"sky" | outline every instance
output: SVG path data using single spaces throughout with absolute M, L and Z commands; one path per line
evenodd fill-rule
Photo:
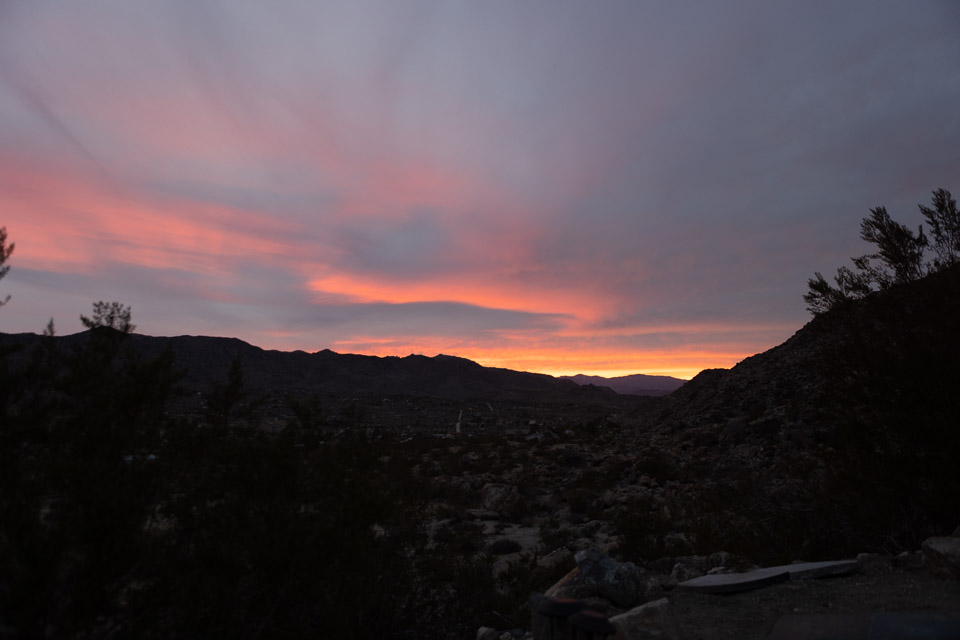
M 59 334 L 76 333 L 96 300 L 130 304 L 138 334 L 234 336 L 264 348 L 387 355 L 452 353 L 487 365 L 554 374 L 664 374 L 688 379 L 704 368 L 727 367 L 783 342 L 810 319 L 801 297 L 815 270 L 826 274 L 869 249 L 858 237 L 860 219 L 882 204 L 894 218 L 915 227 L 933 188 L 960 190 L 960 7 L 954 0 L 715 1 L 417 0 L 396 1 L 85 0 L 0 1 L 0 222 L 16 246 L 0 288 L 0 332 L 38 332 L 53 318 Z

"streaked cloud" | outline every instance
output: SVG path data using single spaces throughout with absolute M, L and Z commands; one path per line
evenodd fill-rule
M 742 0 L 728 3 L 404 2 L 157 3 L 98 0 L 81 4 L 6 3 L 0 9 L 0 217 L 18 248 L 3 287 L 15 296 L 0 316 L 0 331 L 38 330 L 52 314 L 65 332 L 80 330 L 75 317 L 97 298 L 132 303 L 139 330 L 158 335 L 192 333 L 232 334 L 261 346 L 390 354 L 447 352 L 502 366 L 562 373 L 670 373 L 688 376 L 705 367 L 726 366 L 784 340 L 807 319 L 800 296 L 813 270 L 828 271 L 858 252 L 857 223 L 871 205 L 885 204 L 895 216 L 916 225 L 916 206 L 937 186 L 958 190 L 960 133 L 960 12 L 953 3 L 850 2 L 836 5 Z

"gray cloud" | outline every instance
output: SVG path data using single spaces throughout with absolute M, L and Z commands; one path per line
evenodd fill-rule
M 167 266 L 118 264 L 109 254 L 120 245 L 132 256 L 142 238 L 126 238 L 112 227 L 76 238 L 104 257 L 92 273 L 72 276 L 68 289 L 97 297 L 104 282 L 173 326 L 237 326 L 239 331 L 313 332 L 314 339 L 347 339 L 352 330 L 387 340 L 396 335 L 454 338 L 530 330 L 551 336 L 574 320 L 555 307 L 499 309 L 433 300 L 407 304 L 347 304 L 348 291 L 317 299 L 305 283 L 331 273 L 398 284 L 462 276 L 465 291 L 491 274 L 522 290 L 603 296 L 610 308 L 580 325 L 586 330 L 639 329 L 616 344 L 625 348 L 652 344 L 647 327 L 716 323 L 709 340 L 742 345 L 733 323 L 772 327 L 764 340 L 807 319 L 800 296 L 813 270 L 828 272 L 862 250 L 856 226 L 869 207 L 885 203 L 895 217 L 916 225 L 916 205 L 941 186 L 959 191 L 960 83 L 960 9 L 950 1 L 910 5 L 890 0 L 832 4 L 746 0 L 722 3 L 420 2 L 137 3 L 103 0 L 78 5 L 4 4 L 0 22 L 0 159 L 13 167 L 59 167 L 65 156 L 79 161 L 77 173 L 115 184 L 124 204 L 228 229 L 249 244 L 224 257 L 219 273 L 181 273 Z M 20 259 L 33 239 L 14 235 L 37 218 L 29 197 L 45 186 L 0 183 L 0 201 Z M 39 257 L 29 256 L 16 293 L 17 304 L 37 305 L 56 278 Z M 709 334 L 666 332 L 655 343 L 689 346 Z M 161 253 L 190 259 L 182 248 Z M 107 206 L 95 199 L 76 208 Z
M 483 340 L 485 334 L 493 334 L 521 331 L 550 331 L 558 329 L 566 318 L 558 314 L 541 314 L 483 307 L 458 303 L 440 302 L 398 304 L 370 303 L 339 305 L 328 305 L 310 312 L 307 317 L 301 319 L 300 328 L 306 332 L 321 330 L 343 332 L 346 328 L 368 336 L 382 333 L 384 325 L 390 326 L 390 335 L 404 337 L 424 335 L 449 337 L 460 336 L 471 336 Z

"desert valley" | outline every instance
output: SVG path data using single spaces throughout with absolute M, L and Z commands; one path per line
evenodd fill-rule
M 955 377 L 960 348 L 955 329 L 960 313 L 960 272 L 953 268 L 818 315 L 783 345 L 744 360 L 731 370 L 708 370 L 664 396 L 638 396 L 546 376 L 486 368 L 456 357 L 381 358 L 335 354 L 266 352 L 237 340 L 193 337 L 153 338 L 100 327 L 74 336 L 3 335 L 3 514 L 5 634 L 169 637 L 314 633 L 331 637 L 468 637 L 481 627 L 502 634 L 531 627 L 530 594 L 546 591 L 589 553 L 599 553 L 623 574 L 612 583 L 582 581 L 556 587 L 612 617 L 648 602 L 674 598 L 681 638 L 763 637 L 777 619 L 744 611 L 715 629 L 708 602 L 693 606 L 676 584 L 703 574 L 806 561 L 863 557 L 872 594 L 887 594 L 889 604 L 867 596 L 846 605 L 854 613 L 923 608 L 960 612 L 959 587 L 924 568 L 921 544 L 932 536 L 950 536 L 959 523 L 954 491 L 958 478 Z M 909 596 L 882 580 L 920 583 Z

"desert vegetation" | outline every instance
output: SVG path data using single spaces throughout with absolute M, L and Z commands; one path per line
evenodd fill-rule
M 884 206 L 870 209 L 870 215 L 862 219 L 860 227 L 860 238 L 874 245 L 875 252 L 852 258 L 854 269 L 844 266 L 839 267 L 832 286 L 818 271 L 808 282 L 808 292 L 803 296 L 810 312 L 816 315 L 848 301 L 861 298 L 875 291 L 917 280 L 927 275 L 956 265 L 960 259 L 960 212 L 950 192 L 942 188 L 933 191 L 930 207 L 919 205 L 920 212 L 928 224 L 930 236 L 925 235 L 922 224 L 915 234 L 909 227 L 892 219 Z
M 502 603 L 515 600 L 493 585 L 492 555 L 506 551 L 502 544 L 486 551 L 479 541 L 465 554 L 463 525 L 447 541 L 426 536 L 422 515 L 429 499 L 442 493 L 410 470 L 420 446 L 402 448 L 386 433 L 370 438 L 362 428 L 333 437 L 303 405 L 279 432 L 256 429 L 243 385 L 242 364 L 235 360 L 203 420 L 173 416 L 165 410 L 181 376 L 168 353 L 148 359 L 129 349 L 130 308 L 97 304 L 88 342 L 65 349 L 50 336 L 26 353 L 2 360 L 3 411 L 0 421 L 0 607 L 4 626 L 25 637 L 244 637 L 311 636 L 424 638 L 462 636 Z
M 14 251 L 15 247 L 14 243 L 7 244 L 7 232 L 6 227 L 0 227 L 0 280 L 8 273 L 10 266 L 5 264 Z M 8 302 L 10 298 L 9 295 L 0 300 L 0 306 L 2 306 Z

